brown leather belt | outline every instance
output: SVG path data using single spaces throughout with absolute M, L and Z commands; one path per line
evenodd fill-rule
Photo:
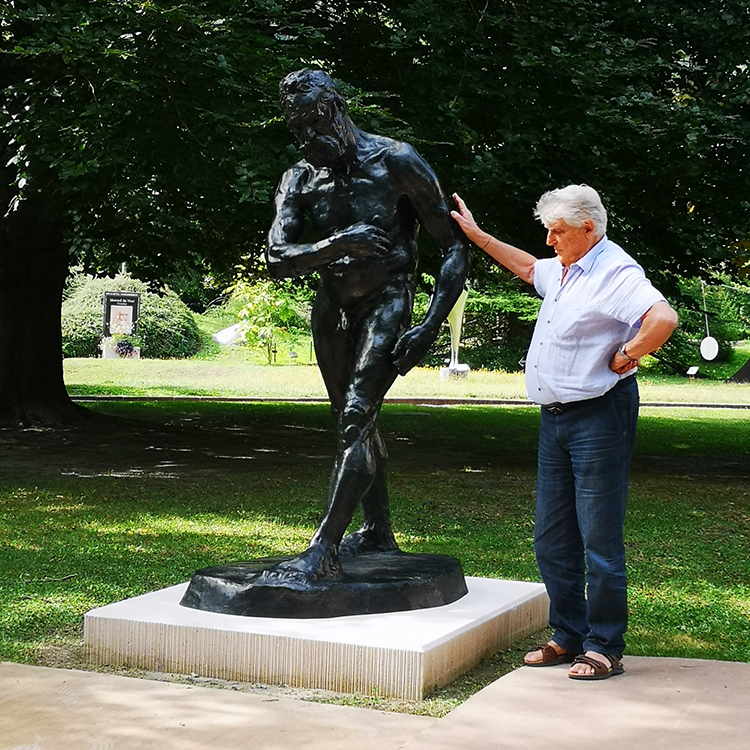
M 575 401 L 566 403 L 556 402 L 542 405 L 542 408 L 548 412 L 556 416 L 561 415 L 582 402 L 583 401 Z

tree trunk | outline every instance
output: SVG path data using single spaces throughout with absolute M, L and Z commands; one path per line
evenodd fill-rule
M 34 198 L 21 202 L 16 210 L 10 210 L 0 220 L 0 420 L 22 425 L 43 424 L 71 424 L 84 418 L 86 410 L 71 402 L 64 385 L 62 361 L 61 307 L 63 289 L 68 270 L 68 254 L 58 227 L 44 220 L 44 214 Z

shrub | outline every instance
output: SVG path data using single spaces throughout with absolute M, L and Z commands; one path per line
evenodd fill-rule
M 229 290 L 230 296 L 226 308 L 235 310 L 241 326 L 243 340 L 246 345 L 262 349 L 269 365 L 273 363 L 277 342 L 282 341 L 293 346 L 302 338 L 310 335 L 311 293 L 305 286 L 296 285 L 290 280 L 279 282 L 263 280 L 253 282 L 238 278 Z
M 530 294 L 513 279 L 509 279 L 486 285 L 482 291 L 470 291 L 465 306 L 459 354 L 459 360 L 474 369 L 501 370 L 513 372 L 523 368 L 520 362 L 525 356 L 530 341 L 534 323 L 541 303 L 538 298 Z M 424 361 L 427 366 L 442 366 L 450 354 L 450 333 L 448 325 L 444 325 Z M 415 297 L 414 316 L 415 321 L 421 320 L 426 312 L 431 298 L 425 293 L 420 291 Z
M 747 323 L 742 317 L 742 310 L 738 306 L 737 295 L 724 283 L 724 279 L 720 277 L 705 285 L 697 278 L 677 278 L 677 291 L 671 295 L 670 302 L 679 315 L 679 325 L 665 345 L 654 354 L 659 363 L 659 369 L 667 373 L 683 373 L 692 365 L 706 365 L 700 354 L 700 342 L 708 333 L 718 341 L 719 349 L 716 363 L 726 363 L 731 360 L 733 348 L 732 342 L 744 339 L 748 333 Z
M 77 272 L 72 276 L 65 293 L 62 309 L 63 357 L 97 357 L 100 353 L 100 344 L 103 333 L 103 294 L 108 291 L 135 292 L 141 295 L 140 313 L 136 335 L 126 337 L 131 344 L 141 347 L 141 356 L 148 358 L 175 358 L 192 356 L 198 350 L 200 343 L 200 334 L 192 314 L 185 304 L 170 290 L 164 289 L 159 293 L 151 292 L 146 284 L 126 274 L 119 274 L 113 278 L 94 278 Z

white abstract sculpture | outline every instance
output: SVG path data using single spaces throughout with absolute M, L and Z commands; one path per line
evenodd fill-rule
M 452 377 L 466 377 L 470 367 L 466 364 L 459 364 L 458 360 L 458 356 L 465 304 L 468 296 L 468 291 L 464 289 L 453 308 L 447 317 L 447 321 L 450 329 L 451 349 L 450 361 L 447 367 L 440 368 L 440 379 L 446 379 Z

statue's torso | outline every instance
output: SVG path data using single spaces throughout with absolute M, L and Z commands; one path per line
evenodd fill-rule
M 416 230 L 417 223 L 394 166 L 390 161 L 387 147 L 371 151 L 347 173 L 309 167 L 307 179 L 301 187 L 300 199 L 302 207 L 309 217 L 313 231 L 321 239 L 360 222 L 378 227 L 385 231 L 390 242 L 390 249 L 383 255 L 365 260 L 344 258 L 321 271 L 321 280 L 329 296 L 344 305 L 379 293 L 387 282 L 410 283 L 417 262 Z

